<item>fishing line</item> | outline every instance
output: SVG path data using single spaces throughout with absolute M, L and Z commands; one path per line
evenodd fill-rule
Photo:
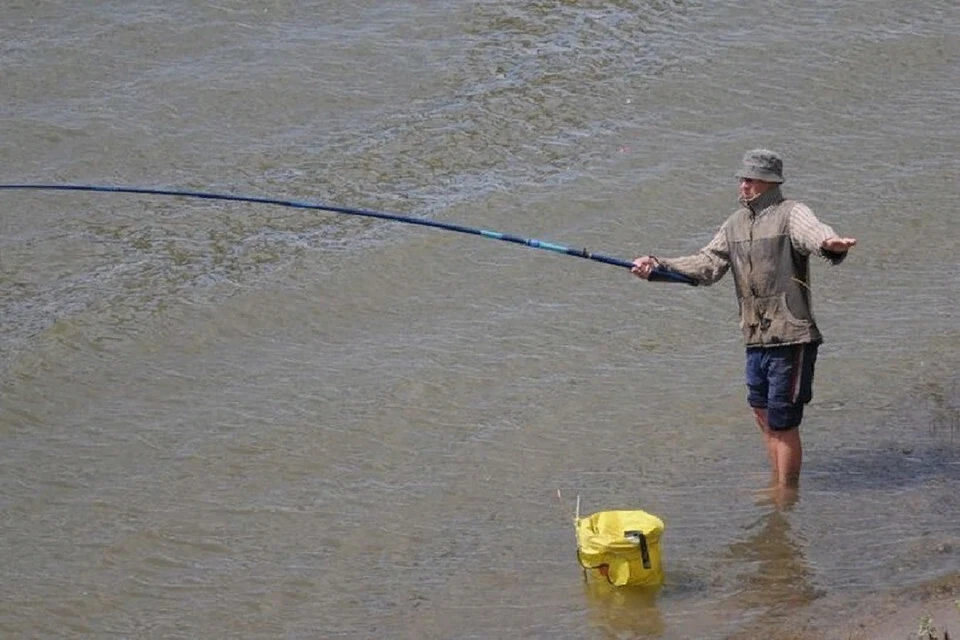
M 482 229 L 366 209 L 346 207 L 301 201 L 185 190 L 142 188 L 123 186 L 60 184 L 0 184 L 1 190 L 46 190 L 100 192 L 180 197 L 265 204 L 304 209 L 318 210 L 348 215 L 360 216 L 434 228 L 489 238 L 595 261 L 628 269 L 634 267 L 633 263 L 613 257 L 590 252 L 586 249 L 577 249 L 545 241 Z M 696 281 L 689 277 L 657 266 L 651 273 L 648 280 L 689 284 L 696 287 Z

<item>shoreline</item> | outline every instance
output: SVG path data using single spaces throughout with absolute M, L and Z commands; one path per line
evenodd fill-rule
M 920 638 L 924 640 L 941 640 L 948 633 L 955 638 L 960 638 L 960 580 L 959 572 L 909 588 L 904 588 L 882 599 L 876 609 L 875 615 L 868 618 L 859 619 L 847 629 L 840 628 L 842 638 L 852 640 L 903 640 L 907 638 Z M 924 619 L 929 620 L 929 625 L 924 625 Z M 920 633 L 924 627 L 929 633 Z
M 944 640 L 948 636 L 956 640 L 960 639 L 960 571 L 946 576 L 884 594 L 880 594 L 856 601 L 843 601 L 838 597 L 812 606 L 785 619 L 778 630 L 761 636 L 747 631 L 733 637 L 739 639 L 763 637 L 767 640 Z M 851 614 L 844 620 L 845 611 Z M 930 633 L 920 633 L 924 628 Z

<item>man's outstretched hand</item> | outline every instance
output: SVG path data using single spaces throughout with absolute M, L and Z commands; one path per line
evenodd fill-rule
M 857 244 L 857 240 L 853 238 L 832 237 L 823 241 L 821 249 L 834 253 L 844 253 Z

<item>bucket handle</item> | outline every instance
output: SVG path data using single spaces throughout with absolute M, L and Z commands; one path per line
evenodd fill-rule
M 651 562 L 646 537 L 642 531 L 632 530 L 624 531 L 624 537 L 630 540 L 637 542 L 640 548 L 643 569 L 651 569 Z

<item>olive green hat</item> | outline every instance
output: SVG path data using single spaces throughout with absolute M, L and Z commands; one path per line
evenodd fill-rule
M 774 183 L 784 183 L 782 158 L 776 152 L 766 149 L 755 149 L 745 153 L 742 162 L 742 166 L 734 175 L 738 178 L 749 178 Z

